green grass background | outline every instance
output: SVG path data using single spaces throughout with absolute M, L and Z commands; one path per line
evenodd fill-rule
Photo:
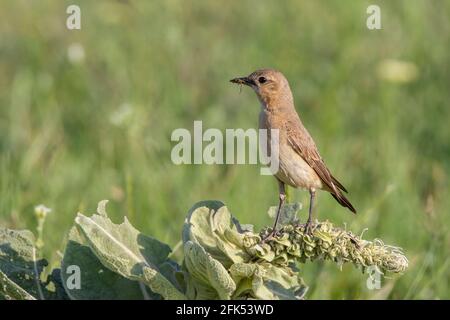
M 450 54 L 450 2 L 418 0 L 388 1 L 174 1 L 22 1 L 4 0 L 0 7 L 0 225 L 35 230 L 34 206 L 43 203 L 51 208 L 44 230 L 44 256 L 55 264 L 76 212 L 93 213 L 99 200 L 110 199 L 108 210 L 116 222 L 125 214 L 137 228 L 174 246 L 179 240 L 184 215 L 197 200 L 222 199 L 241 223 L 253 223 L 258 228 L 273 223 L 266 213 L 269 206 L 277 204 L 277 186 L 274 178 L 260 175 L 258 166 L 229 165 L 215 166 L 175 166 L 170 159 L 172 130 L 182 127 L 191 129 L 194 120 L 203 120 L 204 128 L 256 128 L 259 106 L 254 94 L 247 89 L 242 91 L 228 82 L 230 78 L 247 74 L 260 67 L 273 67 L 283 71 L 291 82 L 297 109 L 332 171 L 350 191 L 349 197 L 360 213 L 354 217 L 326 194 L 319 194 L 316 210 L 320 217 L 359 232 L 368 227 L 365 236 L 403 247 L 410 261 L 410 268 L 403 276 L 384 279 L 382 289 L 371 291 L 366 288 L 366 277 L 349 265 L 340 270 L 332 263 L 307 264 L 302 272 L 305 280 L 311 287 L 307 298 L 360 299 L 423 299 L 450 298 L 449 178 L 450 156 Z M 396 59 L 414 64 L 418 71 L 418 77 L 404 84 L 387 81 L 377 75 L 377 66 L 386 59 Z M 67 31 L 65 9 L 70 4 L 78 4 L 82 11 L 82 30 Z M 369 4 L 381 5 L 382 30 L 371 31 L 366 28 L 366 9 Z M 70 59 L 67 53 L 75 47 L 84 49 L 84 59 Z M 307 203 L 307 192 L 295 191 L 291 198 Z

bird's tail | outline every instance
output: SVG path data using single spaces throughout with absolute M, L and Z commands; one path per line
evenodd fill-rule
M 331 194 L 340 205 L 347 208 L 355 214 L 356 214 L 356 210 L 350 202 L 342 193 L 340 190 L 335 190 L 338 192 L 334 193 L 335 192 L 331 193 Z

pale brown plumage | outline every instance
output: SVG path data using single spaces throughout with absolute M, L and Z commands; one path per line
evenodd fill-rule
M 355 209 L 346 197 L 342 193 L 341 191 L 347 192 L 346 188 L 333 176 L 321 157 L 315 144 L 310 135 L 301 123 L 297 114 L 297 116 L 292 119 L 287 120 L 285 130 L 287 131 L 288 141 L 290 145 L 308 164 L 317 174 L 325 186 L 325 190 L 330 192 L 333 197 L 343 206 L 349 208 L 353 213 L 357 213 Z
M 356 213 L 355 209 L 341 191 L 347 192 L 344 186 L 333 176 L 321 157 L 315 144 L 309 133 L 303 125 L 296 111 L 289 83 L 281 72 L 271 69 L 263 69 L 254 72 L 247 77 L 237 78 L 230 81 L 252 87 L 261 103 L 260 128 L 267 129 L 279 129 L 279 170 L 275 175 L 279 182 L 280 188 L 280 198 L 279 211 L 284 201 L 284 183 L 297 188 L 304 188 L 310 191 L 311 199 L 308 223 L 309 228 L 311 224 L 311 213 L 316 189 L 321 189 L 327 191 L 343 206 Z M 275 222 L 274 231 L 278 220 L 278 216 Z M 270 148 L 270 139 L 266 148 Z

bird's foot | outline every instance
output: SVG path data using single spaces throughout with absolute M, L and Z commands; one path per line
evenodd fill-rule
M 296 228 L 300 228 L 304 233 L 305 234 L 312 236 L 314 230 L 320 225 L 316 223 L 313 223 L 312 219 L 308 219 L 306 223 L 296 223 L 292 225 Z
M 274 237 L 278 234 L 278 231 L 275 229 L 274 229 L 269 233 L 261 240 L 261 244 L 267 243 L 266 242 Z
M 313 232 L 313 225 L 312 221 L 308 219 L 307 223 L 305 225 L 305 234 L 312 236 Z

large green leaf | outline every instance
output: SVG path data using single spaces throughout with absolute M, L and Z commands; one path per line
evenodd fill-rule
M 186 268 L 189 273 L 188 286 L 192 286 L 189 291 L 193 295 L 188 298 L 195 299 L 229 299 L 237 287 L 234 282 L 223 265 L 217 260 L 213 258 L 210 254 L 206 252 L 204 248 L 195 242 L 189 241 L 184 244 L 185 261 L 184 259 Z
M 33 234 L 29 231 L 19 231 L 0 228 L 0 270 L 3 274 L 3 278 L 6 283 L 9 280 L 32 296 L 39 299 L 44 299 L 48 293 L 41 281 L 41 274 L 47 263 L 44 259 L 37 260 L 36 256 L 35 241 Z M 0 288 L 0 296 L 2 291 Z
M 88 246 L 86 242 L 74 226 L 69 235 L 69 240 L 65 250 L 61 268 L 62 270 L 61 275 L 65 288 L 71 299 L 93 300 L 100 299 L 110 300 L 117 299 L 131 299 L 135 300 L 142 299 L 156 299 L 160 296 L 151 292 L 148 288 L 137 281 L 133 281 L 126 278 L 119 274 L 112 271 L 104 266 Z M 80 273 L 80 288 L 68 286 L 67 284 L 71 282 L 71 278 L 73 274 L 70 269 L 71 266 L 78 266 Z
M 268 300 L 280 299 L 281 300 L 295 300 L 302 299 L 306 292 L 307 288 L 297 274 L 290 267 L 285 267 L 275 266 L 269 263 L 236 263 L 229 270 L 232 277 L 237 284 L 237 289 L 234 297 L 240 297 L 247 296 L 252 298 Z
M 26 291 L 14 282 L 7 277 L 1 270 L 0 273 L 0 298 L 3 298 L 7 300 L 34 300 L 36 299 L 32 296 Z
M 171 251 L 170 247 L 163 243 L 157 240 L 142 234 L 131 225 L 126 218 L 123 223 L 118 225 L 113 223 L 106 215 L 100 215 L 96 214 L 91 217 L 87 217 L 79 213 L 75 221 L 76 227 L 92 251 L 104 266 L 116 273 L 128 279 L 132 280 L 141 281 L 150 287 L 152 291 L 161 295 L 166 299 L 184 299 L 185 297 L 178 288 L 175 278 L 176 264 L 168 259 L 168 256 Z
M 242 248 L 243 234 L 244 230 L 237 220 L 233 218 L 227 208 L 222 202 L 216 201 L 204 201 L 198 203 L 192 207 L 187 216 L 185 222 L 183 229 L 183 243 L 190 241 L 197 243 L 201 246 L 215 259 L 221 262 L 227 268 L 234 263 L 244 262 L 249 259 L 249 255 Z

